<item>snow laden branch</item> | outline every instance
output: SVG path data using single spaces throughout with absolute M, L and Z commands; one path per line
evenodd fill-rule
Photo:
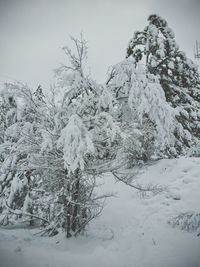
M 60 148 L 62 147 L 63 151 L 63 156 L 64 166 L 69 172 L 73 172 L 77 169 L 79 169 L 83 171 L 85 166 L 85 158 L 87 154 L 93 154 L 94 152 L 94 146 L 90 135 L 79 116 L 75 114 L 71 116 L 68 123 L 64 129 L 62 129 L 60 139 L 59 137 L 57 145 L 59 149 Z
M 173 110 L 167 102 L 162 88 L 156 76 L 152 75 L 147 75 L 145 69 L 144 70 L 141 65 L 140 67 L 136 72 L 132 74 L 132 85 L 130 89 L 128 101 L 131 110 L 135 112 L 140 122 L 142 123 L 144 116 L 148 114 L 149 119 L 154 123 L 157 131 L 156 142 L 157 140 L 157 146 L 162 146 L 161 148 L 166 145 L 173 145 L 173 133 L 175 126 L 175 115 Z

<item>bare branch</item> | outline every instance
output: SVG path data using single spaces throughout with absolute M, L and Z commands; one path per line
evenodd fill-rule
M 143 193 L 145 193 L 149 192 L 154 194 L 158 194 L 164 191 L 166 189 L 163 186 L 155 185 L 150 184 L 145 187 L 144 187 L 140 185 L 133 185 L 133 184 L 128 182 L 124 177 L 120 177 L 116 172 L 112 172 L 112 173 L 116 179 L 133 188 Z

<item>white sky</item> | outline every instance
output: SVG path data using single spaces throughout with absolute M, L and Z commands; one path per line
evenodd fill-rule
M 7 80 L 11 78 L 22 81 L 35 88 L 40 84 L 47 89 L 53 76 L 53 71 L 61 62 L 65 63 L 65 57 L 60 48 L 69 43 L 69 34 L 77 37 L 82 31 L 85 38 L 88 42 L 89 52 L 89 64 L 91 68 L 91 74 L 97 81 L 101 82 L 105 81 L 106 72 L 109 66 L 116 63 L 124 58 L 128 41 L 132 37 L 134 30 L 142 30 L 147 24 L 147 17 L 152 13 L 157 13 L 166 19 L 170 27 L 174 30 L 178 44 L 182 50 L 186 51 L 188 57 L 193 58 L 193 46 L 196 39 L 200 40 L 200 0 L 98 0 L 0 0 L 0 80 Z

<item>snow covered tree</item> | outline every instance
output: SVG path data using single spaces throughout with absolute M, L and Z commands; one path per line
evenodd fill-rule
M 4 225 L 22 216 L 22 212 L 32 212 L 32 200 L 31 202 L 32 191 L 35 182 L 35 178 L 33 174 L 35 170 L 31 167 L 32 156 L 38 153 L 39 149 L 38 142 L 39 136 L 38 129 L 41 122 L 41 110 L 38 105 L 35 104 L 33 95 L 30 89 L 26 86 L 19 83 L 11 84 L 6 84 L 1 92 L 1 105 L 0 109 L 5 112 L 1 112 L 1 120 L 4 127 L 4 132 L 0 146 L 1 155 L 0 172 L 0 199 L 1 221 Z
M 166 80 L 177 86 L 184 87 L 196 87 L 199 83 L 199 76 L 198 72 L 197 67 L 192 61 L 187 58 L 184 52 L 180 51 L 178 46 L 175 40 L 175 36 L 171 28 L 169 28 L 167 21 L 159 16 L 154 14 L 149 16 L 148 21 L 149 23 L 147 27 L 142 31 L 135 32 L 133 37 L 130 41 L 127 50 L 127 57 L 133 56 L 136 62 L 143 60 L 145 63 L 149 72 L 153 74 L 158 74 L 161 80 Z
M 130 164 L 134 166 L 145 162 L 153 156 L 158 155 L 169 147 L 173 147 L 174 143 L 174 136 L 173 131 L 175 128 L 175 113 L 173 109 L 166 101 L 165 95 L 157 77 L 154 75 L 147 72 L 145 66 L 141 64 L 135 65 L 135 62 L 131 57 L 113 66 L 107 84 L 108 88 L 116 95 L 116 116 L 125 136 L 122 146 L 125 153 L 125 160 L 129 159 Z
M 144 30 L 135 32 L 133 37 L 129 43 L 126 56 L 128 58 L 132 57 L 134 60 L 136 65 L 141 62 L 146 65 L 147 72 L 157 76 L 166 96 L 166 99 L 172 107 L 176 109 L 176 117 L 180 127 L 175 131 L 176 139 L 176 149 L 178 153 L 183 153 L 185 148 L 190 147 L 193 142 L 200 138 L 200 130 L 199 125 L 200 117 L 198 111 L 200 107 L 200 78 L 197 66 L 192 61 L 186 57 L 185 53 L 180 50 L 175 40 L 175 36 L 172 30 L 168 27 L 168 23 L 164 19 L 157 15 L 150 15 L 148 19 L 149 24 Z
M 118 134 L 118 130 L 111 115 L 112 105 L 112 99 L 107 89 L 93 81 L 89 76 L 85 75 L 84 70 L 84 66 L 87 56 L 87 48 L 85 40 L 81 36 L 80 40 L 72 38 L 75 48 L 75 54 L 68 47 L 64 47 L 63 49 L 69 61 L 69 65 L 63 65 L 56 70 L 56 84 L 52 89 L 52 93 L 49 104 L 49 113 L 52 119 L 48 121 L 42 131 L 42 140 L 40 153 L 35 162 L 35 167 L 43 170 L 43 187 L 46 193 L 50 195 L 49 203 L 51 203 L 50 226 L 47 227 L 47 231 L 51 234 L 53 229 L 62 228 L 66 231 L 66 236 L 68 237 L 76 235 L 82 232 L 88 223 L 100 213 L 102 209 L 105 196 L 95 196 L 96 180 L 96 168 L 92 167 L 111 157 L 114 157 L 112 149 L 115 143 L 115 138 Z M 49 212 L 44 211 L 44 214 Z
M 0 204 L 1 222 L 5 224 L 20 219 L 25 219 L 44 227 L 43 234 L 54 235 L 60 227 L 65 230 L 67 237 L 81 233 L 92 219 L 99 215 L 103 207 L 105 196 L 96 196 L 95 192 L 96 184 L 97 167 L 100 163 L 115 157 L 116 140 L 119 136 L 119 129 L 112 118 L 113 99 L 106 87 L 99 85 L 84 73 L 84 66 L 87 56 L 87 47 L 82 35 L 80 40 L 72 38 L 76 50 L 74 54 L 67 46 L 63 48 L 70 62 L 67 66 L 63 65 L 56 70 L 56 83 L 47 99 L 44 96 L 40 85 L 34 93 L 28 87 L 19 83 L 13 84 L 6 84 L 1 93 L 1 120 L 3 127 L 0 146 L 1 153 L 0 178 Z

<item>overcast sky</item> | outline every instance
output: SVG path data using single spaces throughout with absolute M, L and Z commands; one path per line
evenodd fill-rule
M 39 84 L 47 88 L 53 76 L 53 71 L 61 62 L 65 63 L 65 58 L 60 48 L 69 43 L 69 34 L 76 37 L 82 31 L 85 38 L 88 42 L 89 52 L 89 64 L 91 68 L 91 73 L 98 82 L 104 82 L 106 73 L 109 66 L 116 63 L 124 58 L 127 45 L 135 30 L 142 30 L 147 23 L 147 18 L 149 14 L 156 13 L 165 18 L 175 33 L 177 41 L 181 49 L 185 51 L 190 58 L 193 58 L 193 46 L 196 39 L 200 40 L 200 0 L 97 0 L 0 0 L 0 80 L 7 80 L 10 78 L 22 81 L 35 88 Z

